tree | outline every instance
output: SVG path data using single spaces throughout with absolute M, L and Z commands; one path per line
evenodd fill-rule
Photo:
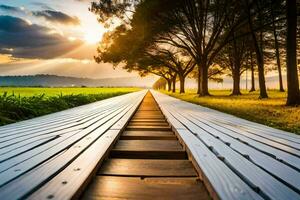
M 179 0 L 175 1 L 169 0 L 143 0 L 135 8 L 133 16 L 130 25 L 135 30 L 134 26 L 138 24 L 133 22 L 139 22 L 140 30 L 145 30 L 141 33 L 147 41 L 153 42 L 154 41 L 163 45 L 172 45 L 187 52 L 197 65 L 198 69 L 198 93 L 204 96 L 209 95 L 208 88 L 208 72 L 213 63 L 213 59 L 222 48 L 226 41 L 230 36 L 230 32 L 234 27 L 230 27 L 223 35 L 224 26 L 228 16 L 234 14 L 238 13 L 239 8 L 235 5 L 240 1 L 232 1 L 217 0 L 213 1 L 207 0 Z M 104 10 L 99 16 L 103 21 L 112 16 L 118 16 L 126 13 L 118 10 L 118 8 L 124 9 L 126 3 L 114 3 L 114 1 L 110 1 L 110 4 L 101 3 L 93 5 L 95 14 L 100 12 L 98 11 Z M 238 21 L 239 17 L 233 18 Z
M 277 30 L 277 26 L 275 21 L 276 15 L 275 10 L 276 12 L 275 5 L 273 3 L 271 6 L 271 12 L 272 24 L 272 28 L 274 40 L 275 55 L 277 64 L 279 80 L 279 91 L 284 92 L 283 82 L 282 77 L 282 73 L 280 57 L 280 48 L 278 36 Z M 279 4 L 277 4 L 277 7 L 281 5 Z
M 245 64 L 248 59 L 238 55 L 239 41 L 243 41 L 244 38 L 250 38 L 254 53 L 251 50 L 250 60 L 252 79 L 252 90 L 254 90 L 254 62 L 257 67 L 260 92 L 260 98 L 268 98 L 265 80 L 265 73 L 268 69 L 265 64 L 270 62 L 270 51 L 276 52 L 275 53 L 279 74 L 281 74 L 279 38 L 281 38 L 278 24 L 282 25 L 283 15 L 277 8 L 285 0 L 213 0 L 178 0 L 174 1 L 170 0 L 149 0 L 123 1 L 105 0 L 98 3 L 94 3 L 91 10 L 99 16 L 99 21 L 104 23 L 115 20 L 122 25 L 114 29 L 119 30 L 125 29 L 128 33 L 119 31 L 116 37 L 112 36 L 110 41 L 107 42 L 109 48 L 99 52 L 98 60 L 104 60 L 106 52 L 110 52 L 111 56 L 110 60 L 117 64 L 125 63 L 125 67 L 129 70 L 135 69 L 140 70 L 146 66 L 138 67 L 140 62 L 135 59 L 142 59 L 146 56 L 151 58 L 154 63 L 149 63 L 152 69 L 159 67 L 156 69 L 167 68 L 175 74 L 172 78 L 172 85 L 177 79 L 173 77 L 179 77 L 183 89 L 184 83 L 182 74 L 179 69 L 183 69 L 188 62 L 174 62 L 174 58 L 163 55 L 165 51 L 169 51 L 174 55 L 178 51 L 185 52 L 197 68 L 197 72 L 198 92 L 201 96 L 209 95 L 208 86 L 209 70 L 216 66 L 218 58 L 227 46 L 235 47 L 230 50 L 232 59 L 231 70 L 234 80 L 234 87 L 233 94 L 239 94 L 239 77 Z M 270 35 L 274 37 L 274 42 L 269 46 L 267 40 Z M 282 81 L 280 77 L 280 84 L 282 87 Z M 179 55 L 175 60 L 180 60 Z M 256 57 L 255 63 L 252 58 Z
M 293 105 L 299 105 L 300 103 L 300 99 L 299 82 L 298 78 L 297 61 L 296 42 L 297 44 L 296 36 L 297 38 L 297 5 L 296 0 L 286 0 L 286 11 L 287 25 L 286 46 L 287 44 L 286 51 L 287 73 L 287 85 L 288 93 L 287 100 L 286 104 L 290 106 Z
M 259 84 L 260 92 L 260 98 L 268 98 L 265 82 L 265 78 L 264 73 L 265 73 L 264 66 L 263 47 L 263 33 L 261 29 L 260 31 L 260 41 L 258 41 L 253 21 L 253 12 L 258 12 L 259 14 L 259 25 L 262 26 L 262 11 L 260 7 L 259 9 L 259 5 L 258 1 L 254 1 L 256 2 L 256 9 L 253 9 L 253 8 L 250 4 L 249 0 L 246 0 L 246 2 L 248 21 L 249 29 L 251 34 L 252 40 L 253 43 L 256 56 L 257 63 L 258 69 Z
M 162 45 L 155 38 L 151 37 L 151 31 L 145 31 L 149 30 L 149 26 L 142 21 L 140 16 L 142 12 L 137 12 L 142 8 L 138 8 L 131 20 L 130 27 L 122 25 L 118 27 L 113 31 L 108 34 L 106 34 L 102 42 L 102 46 L 98 47 L 98 54 L 96 57 L 96 62 L 112 62 L 116 66 L 122 64 L 123 68 L 129 71 L 133 70 L 136 71 L 143 71 L 139 74 L 144 74 L 145 70 L 150 73 L 152 73 L 161 76 L 163 75 L 154 69 L 162 69 L 161 67 L 167 68 L 179 77 L 180 85 L 180 94 L 185 92 L 184 86 L 186 76 L 193 70 L 196 64 L 184 50 L 166 44 Z M 175 88 L 175 84 L 176 78 L 172 76 L 168 78 L 164 77 L 170 85 L 173 81 L 173 88 Z
M 187 56 L 185 52 L 181 51 L 161 49 L 157 47 L 155 49 L 149 50 L 148 51 L 148 55 L 158 62 L 159 62 L 163 65 L 166 66 L 178 76 L 180 84 L 180 93 L 185 93 L 185 80 L 188 75 L 192 72 L 196 64 L 189 56 Z M 175 78 L 174 82 L 175 80 L 176 82 L 176 76 Z
M 231 1 L 225 2 L 220 0 L 212 1 L 183 0 L 178 2 L 177 6 L 168 10 L 169 14 L 166 14 L 166 11 L 162 10 L 163 13 L 155 13 L 155 16 L 152 16 L 150 20 L 154 21 L 157 16 L 157 20 L 160 23 L 164 22 L 166 24 L 170 22 L 177 22 L 175 23 L 170 23 L 174 26 L 157 33 L 156 36 L 161 43 L 170 44 L 187 51 L 197 64 L 198 68 L 198 94 L 202 96 L 209 95 L 208 88 L 208 72 L 210 67 L 212 66 L 213 60 L 217 54 L 222 48 L 229 36 L 232 29 L 232 26 L 221 38 L 228 15 L 239 12 L 233 12 L 236 1 Z M 234 18 L 238 20 L 238 17 Z
M 244 71 L 248 68 L 247 61 L 247 54 L 251 48 L 247 47 L 250 45 L 250 41 L 248 36 L 241 37 L 237 38 L 236 36 L 239 35 L 243 35 L 244 32 L 248 31 L 246 26 L 244 29 L 241 29 L 232 33 L 232 40 L 226 44 L 220 52 L 216 57 L 215 62 L 216 62 L 225 69 L 228 69 L 229 73 L 229 74 L 233 79 L 233 87 L 231 95 L 241 95 L 240 86 L 240 78 Z M 231 20 L 229 20 L 227 25 L 231 26 Z
M 158 89 L 158 90 L 162 89 L 165 90 L 166 88 L 166 80 L 164 78 L 160 78 L 153 84 L 152 88 L 153 86 L 153 89 Z

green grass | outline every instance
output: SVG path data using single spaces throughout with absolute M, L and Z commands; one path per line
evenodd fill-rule
M 140 90 L 137 88 L 0 88 L 0 125 L 3 125 L 48 114 L 59 111 L 90 103 L 112 97 Z
M 269 99 L 258 99 L 259 94 L 256 92 L 250 93 L 246 91 L 242 91 L 243 95 L 239 96 L 229 96 L 231 92 L 228 90 L 216 90 L 210 91 L 212 96 L 204 97 L 200 97 L 196 94 L 194 90 L 188 90 L 185 94 L 171 93 L 164 91 L 163 92 L 171 96 L 193 103 L 208 107 L 214 109 L 256 122 L 280 129 L 300 134 L 300 107 L 289 107 L 285 106 L 286 98 L 286 93 L 273 90 L 268 91 Z
M 74 94 L 72 95 L 81 94 L 94 94 L 103 93 L 101 94 L 108 93 L 129 92 L 137 91 L 139 89 L 137 88 L 50 88 L 30 87 L 0 87 L 0 95 L 6 93 L 9 95 L 19 95 L 19 94 L 23 97 L 30 97 L 35 95 L 39 95 L 43 94 L 47 96 L 55 96 L 63 94 L 63 95 L 67 95 Z

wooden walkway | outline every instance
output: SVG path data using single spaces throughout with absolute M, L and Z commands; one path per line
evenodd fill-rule
M 125 95 L 26 121 L 0 127 L 0 199 L 107 199 L 265 199 L 300 199 L 300 137 L 296 135 L 261 125 L 213 110 L 185 102 L 154 91 L 150 93 L 145 90 Z

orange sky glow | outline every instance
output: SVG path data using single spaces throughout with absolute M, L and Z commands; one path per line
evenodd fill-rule
M 96 53 L 97 44 L 101 41 L 102 35 L 107 31 L 102 25 L 98 23 L 96 16 L 88 10 L 91 1 L 87 0 L 64 0 L 66 1 L 52 0 L 39 1 L 31 0 L 13 0 L 15 1 L 0 0 L 0 75 L 21 75 L 44 74 L 52 74 L 66 76 L 97 78 L 129 77 L 138 76 L 136 73 L 129 73 L 119 68 L 114 70 L 110 64 L 96 64 L 93 58 Z M 20 36 L 11 33 L 4 24 L 8 24 L 12 23 L 15 29 Z M 1 39 L 1 33 L 5 38 Z M 27 37 L 21 40 L 21 36 Z M 157 79 L 153 76 L 153 80 Z

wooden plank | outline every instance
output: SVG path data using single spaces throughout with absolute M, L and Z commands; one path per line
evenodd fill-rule
M 27 144 L 23 144 L 19 146 L 12 148 L 14 149 L 8 148 L 4 149 L 7 151 L 3 151 L 0 155 L 0 162 L 4 162 L 4 161 L 16 156 L 23 153 L 42 145 L 51 141 L 57 138 L 59 136 L 48 136 L 41 139 L 32 141 L 28 141 L 28 143 Z
M 82 197 L 82 199 L 134 199 L 138 200 L 142 199 L 149 200 L 157 199 L 158 196 L 161 199 L 168 199 L 172 200 L 181 199 L 194 199 L 203 200 L 208 198 L 206 191 L 202 184 L 194 178 L 186 179 L 162 179 L 154 178 L 156 179 L 146 178 L 142 180 L 140 178 L 114 177 L 101 176 L 95 178 L 90 188 L 85 193 Z
M 149 130 L 156 131 L 171 131 L 171 128 L 168 126 L 128 126 L 127 125 L 126 130 L 131 131 L 145 131 Z
M 98 121 L 104 117 L 111 112 L 112 112 L 111 108 L 110 110 L 103 112 L 99 115 L 98 116 L 94 116 L 94 118 L 84 123 L 74 123 L 74 126 L 69 127 L 67 126 L 61 126 L 57 128 L 59 129 L 52 129 L 50 128 L 44 131 L 40 130 L 36 132 L 40 134 L 38 135 L 37 135 L 31 132 L 24 132 L 24 135 L 22 136 L 15 137 L 15 139 L 12 135 L 12 139 L 5 142 L 2 142 L 3 147 L 24 141 L 29 138 L 35 138 L 37 139 L 44 136 L 48 134 L 58 136 L 56 135 L 60 135 L 60 136 L 71 131 L 78 130 L 85 128 Z M 120 107 L 121 107 L 125 106 L 123 104 L 113 108 L 114 109 L 116 109 Z
M 105 113 L 109 112 L 112 107 L 114 102 L 112 102 L 112 105 L 104 107 L 103 110 L 101 109 L 94 108 L 97 112 L 87 116 L 89 117 L 93 117 L 92 119 L 86 118 L 88 119 L 82 118 L 84 119 L 79 118 L 81 117 L 80 114 L 78 119 L 78 117 L 74 120 L 73 118 L 70 122 L 66 123 L 65 120 L 61 120 L 57 123 L 52 123 L 44 125 L 44 124 L 39 125 L 35 127 L 30 126 L 29 128 L 25 129 L 23 128 L 18 131 L 16 130 L 10 131 L 9 133 L 5 134 L 1 134 L 1 141 L 7 137 L 9 136 L 13 136 L 16 137 L 16 135 L 21 136 L 19 135 L 26 134 L 33 134 L 39 131 L 48 130 L 52 130 L 52 129 L 61 127 L 62 125 L 64 126 L 69 125 L 70 128 L 73 125 L 82 124 L 88 122 L 96 117 L 100 115 L 105 115 Z M 77 116 L 77 113 L 73 113 L 73 116 Z M 119 104 L 117 104 L 115 105 L 121 106 L 123 103 Z
M 150 105 L 148 109 L 149 110 L 140 110 L 140 109 L 136 111 L 135 115 L 140 115 L 155 116 L 162 116 L 162 112 L 160 110 L 156 109 L 150 109 Z M 155 105 L 154 103 L 153 105 Z
M 161 141 L 153 140 L 119 140 L 115 147 L 111 150 L 110 156 L 113 158 L 125 158 L 148 159 L 186 159 L 186 154 L 184 150 L 182 148 L 178 141 L 170 140 L 159 140 Z
M 194 122 L 197 126 L 201 127 L 211 134 L 215 137 L 220 139 L 223 142 L 228 145 L 233 149 L 241 154 L 266 171 L 271 174 L 275 177 L 296 190 L 300 190 L 300 173 L 292 168 L 277 160 L 261 152 L 256 149 L 229 136 L 223 133 L 222 130 L 217 127 L 212 128 L 203 122 L 197 117 L 197 119 L 191 117 L 190 120 Z
M 60 124 L 75 120 L 84 118 L 86 114 L 87 116 L 100 111 L 94 110 L 96 109 L 90 110 L 87 107 L 84 111 L 71 113 L 68 112 L 73 111 L 73 109 L 71 109 L 43 116 L 41 118 L 45 117 L 44 121 L 39 120 L 39 117 L 37 118 L 32 119 L 12 124 L 7 125 L 2 127 L 0 127 L 0 136 L 2 136 L 5 132 L 12 132 L 16 133 L 19 131 L 24 131 L 33 130 L 37 128 L 38 127 L 47 126 L 51 126 L 58 123 Z M 59 115 L 59 113 L 69 113 L 67 114 L 63 114 Z M 103 107 L 98 107 L 101 108 Z
M 289 136 L 279 133 L 274 133 L 272 128 L 271 128 L 268 130 L 260 129 L 260 128 L 253 125 L 254 124 L 249 124 L 249 125 L 244 123 L 234 122 L 233 120 L 219 119 L 214 118 L 216 117 L 211 116 L 206 119 L 216 122 L 220 125 L 222 125 L 223 124 L 232 126 L 243 131 L 247 131 L 248 133 L 256 135 L 261 137 L 266 138 L 272 141 L 275 141 L 282 144 L 293 147 L 298 149 L 299 148 L 300 140 L 299 140 L 296 138 L 292 136 L 296 134 L 293 134 L 289 133 Z
M 272 199 L 300 199 L 300 195 L 299 195 L 288 187 L 280 182 L 276 179 L 260 168 L 255 165 L 245 157 L 233 150 L 227 145 L 221 141 L 214 137 L 209 134 L 205 131 L 189 121 L 188 118 L 183 118 L 177 113 L 178 120 L 186 124 L 193 133 L 196 133 L 198 138 L 205 143 L 206 146 L 210 147 L 213 152 L 218 156 L 234 171 L 241 176 L 243 180 L 253 187 L 259 191 L 264 191 L 260 194 L 263 196 Z M 179 112 L 182 114 L 184 112 Z
M 129 124 L 127 125 L 132 126 L 168 126 L 170 125 L 166 122 L 129 122 Z
M 270 127 L 260 124 L 246 120 L 230 115 L 216 111 L 213 110 L 211 111 L 212 115 L 211 117 L 217 117 L 219 122 L 221 120 L 227 123 L 239 124 L 240 126 L 252 131 L 257 132 L 261 132 L 261 131 L 268 136 L 268 135 L 272 135 L 280 138 L 292 141 L 297 141 L 295 142 L 300 143 L 300 136 L 295 134 L 292 134 L 288 132 Z
M 0 143 L 1 145 L 0 151 L 4 150 L 11 147 L 21 145 L 19 144 L 25 143 L 28 141 L 36 140 L 41 139 L 48 136 L 61 136 L 70 132 L 80 130 L 84 127 L 80 125 L 77 126 L 69 127 L 65 129 L 60 129 L 56 131 L 42 131 L 38 134 L 27 134 L 20 137 L 16 137 L 15 139 L 11 139 Z
M 110 158 L 119 158 L 138 159 L 169 159 L 169 160 L 173 159 L 177 160 L 182 159 L 187 159 L 187 155 L 185 151 L 166 151 L 168 150 L 162 151 L 132 151 L 126 150 L 128 151 L 118 150 L 111 150 L 110 154 Z
M 0 163 L 0 167 L 1 171 L 6 173 L 0 173 L 0 186 L 11 180 L 31 169 L 37 165 L 48 159 L 52 156 L 69 147 L 75 143 L 80 141 L 86 136 L 90 133 L 94 134 L 94 137 L 99 137 L 95 131 L 100 126 L 100 131 L 104 132 L 119 119 L 119 116 L 125 108 L 118 110 L 110 114 L 105 118 L 99 121 L 99 123 L 94 124 L 88 128 L 71 137 L 64 139 L 58 144 L 55 141 L 55 144 L 50 144 L 53 142 L 50 142 L 38 148 L 33 149 L 33 150 L 21 155 L 2 163 Z M 80 152 L 83 148 L 82 145 L 74 145 L 75 149 Z M 33 159 L 23 159 L 29 156 Z M 33 151 L 37 152 L 32 155 Z M 41 148 L 44 149 L 41 153 Z M 20 162 L 20 157 L 23 157 Z M 68 158 L 72 160 L 72 157 Z M 56 139 L 59 140 L 60 138 Z
M 158 122 L 158 123 L 162 122 L 166 122 L 166 120 L 164 119 L 158 119 L 160 120 L 152 119 L 132 119 L 129 121 L 134 122 L 149 122 L 150 124 L 150 122 L 154 123 Z
M 277 138 L 281 138 L 287 140 L 293 141 L 299 143 L 300 143 L 300 136 L 295 134 L 292 134 L 288 132 L 277 129 L 260 124 L 243 119 L 236 117 L 235 116 L 211 109 L 187 102 L 181 101 L 177 101 L 177 103 L 182 104 L 189 109 L 190 109 L 204 113 L 207 118 L 207 119 L 211 119 L 216 122 L 221 124 L 224 123 L 226 124 L 230 123 L 232 124 L 236 127 L 241 127 L 252 130 L 256 133 L 263 131 L 264 136 L 268 137 L 270 135 L 276 136 Z
M 121 134 L 124 136 L 175 136 L 173 132 L 171 131 L 167 132 L 169 131 L 125 131 Z
M 281 150 L 265 144 L 251 139 L 251 138 L 239 134 L 231 130 L 215 124 L 211 124 L 216 127 L 217 127 L 222 130 L 222 132 L 244 143 L 249 145 L 262 152 L 277 159 L 277 160 L 282 161 L 291 166 L 299 170 L 300 168 L 300 159 L 297 157 L 291 154 Z M 288 147 L 287 150 L 289 150 Z
M 199 140 L 191 132 L 184 130 L 178 130 L 179 135 L 183 140 L 191 152 L 194 158 L 202 172 L 202 176 L 207 188 L 209 188 L 211 196 L 215 199 L 217 198 L 224 199 L 237 199 L 235 200 L 244 199 L 263 199 L 255 192 L 231 170 Z
M 161 131 L 124 131 L 121 136 L 120 139 L 124 139 L 141 140 L 176 140 L 176 137 L 173 132 Z
M 73 144 L 76 140 L 74 141 L 75 138 L 79 139 L 81 137 L 80 135 L 88 133 L 88 131 L 94 127 L 95 128 L 106 122 L 110 117 L 114 115 L 115 112 L 120 112 L 117 110 L 112 110 L 111 114 L 108 113 L 107 116 L 101 116 L 98 118 L 96 118 L 94 123 L 83 131 L 77 130 L 69 132 L 67 135 L 65 133 L 64 137 L 61 137 L 54 141 L 52 141 L 44 145 L 34 149 L 26 154 L 23 154 L 18 157 L 15 157 L 15 158 L 3 163 L 0 163 L 0 171 L 2 171 L 5 169 L 9 168 L 9 166 L 11 166 L 15 165 L 23 160 L 25 160 L 29 158 L 34 157 L 34 155 L 39 154 L 39 153 L 47 150 L 51 146 L 59 144 L 60 142 L 64 142 L 66 145 L 70 145 L 65 142 L 69 141 L 71 145 L 73 141 Z M 79 135 L 77 134 L 76 136 L 76 133 L 80 133 Z
M 117 143 L 113 149 L 113 150 L 126 151 L 183 151 L 182 147 L 178 141 L 170 141 L 166 140 L 162 141 L 152 140 L 133 140 L 135 141 L 127 140 L 121 140 L 117 142 Z
M 32 195 L 27 199 L 48 199 L 49 196 L 55 197 L 55 199 L 70 199 L 85 185 L 87 180 L 103 159 L 107 151 L 112 144 L 119 132 L 118 130 L 112 130 L 107 132 L 88 148 L 77 158 L 74 161 L 67 165 L 65 169 L 51 179 L 51 175 L 59 170 L 61 166 L 56 164 L 60 163 L 58 162 L 65 163 L 66 156 L 61 155 L 54 159 L 46 163 L 27 173 L 26 176 L 22 176 L 6 185 L 0 189 L 0 194 L 10 199 L 21 199 L 30 194 Z M 46 181 L 48 182 L 36 191 L 35 190 L 41 184 Z M 34 190 L 35 193 L 31 194 Z M 66 155 L 66 151 L 64 155 Z
M 267 154 L 277 158 L 279 160 L 283 161 L 289 165 L 297 169 L 300 169 L 300 161 L 297 157 L 268 145 L 263 144 L 243 135 L 238 134 L 238 133 L 227 130 L 229 136 L 236 138 L 240 139 L 239 140 L 244 142 Z M 175 99 L 176 101 L 176 109 L 178 106 L 178 108 L 182 106 L 182 104 L 188 104 L 186 103 Z M 196 109 L 194 107 L 190 108 L 189 107 L 189 103 L 188 106 L 184 105 L 186 107 L 183 109 L 187 109 L 191 112 L 195 112 Z M 202 117 L 201 114 L 197 114 L 197 118 L 198 117 L 203 119 L 203 115 Z M 206 114 L 205 116 L 205 120 L 207 118 Z M 226 129 L 222 129 L 225 131 L 226 133 Z M 216 125 L 216 124 L 212 122 L 212 123 Z M 169 104 L 170 105 L 173 103 Z
M 12 130 L 15 134 L 18 130 L 25 131 L 29 130 L 34 129 L 41 126 L 42 125 L 46 125 L 50 126 L 56 123 L 57 122 L 61 123 L 60 122 L 71 119 L 75 116 L 79 119 L 82 117 L 80 114 L 86 114 L 91 111 L 93 112 L 97 112 L 103 110 L 101 109 L 105 110 L 105 107 L 109 107 L 114 103 L 118 104 L 124 100 L 122 99 L 124 99 L 140 95 L 140 94 L 145 93 L 145 91 L 141 91 L 139 92 L 138 92 L 127 94 L 120 96 L 114 97 L 86 105 L 80 106 L 59 112 L 39 117 L 8 125 L 0 127 L 0 137 L 8 132 L 12 132 Z
M 126 127 L 124 126 L 127 125 L 128 121 L 132 116 L 136 110 L 139 104 L 142 99 L 142 98 L 144 95 L 137 98 L 136 98 L 132 101 L 133 103 L 132 107 L 128 110 L 129 111 L 111 127 L 110 126 L 110 130 L 122 130 Z
M 238 124 L 234 124 L 229 122 L 223 122 L 225 121 L 220 122 L 219 120 L 212 119 L 209 117 L 204 118 L 212 123 L 219 125 L 238 133 L 246 136 L 247 137 L 252 138 L 252 139 L 266 144 L 282 150 L 287 151 L 288 151 L 290 148 L 293 154 L 297 154 L 299 157 L 300 151 L 299 152 L 300 147 L 300 143 L 293 141 L 287 140 L 273 135 L 267 134 L 264 132 L 257 132 L 257 131 L 254 133 L 250 131 L 247 131 L 247 126 L 243 126 Z
M 157 177 L 196 177 L 197 175 L 190 160 L 153 160 L 149 159 L 145 160 L 141 159 L 109 159 L 105 161 L 105 162 L 98 173 L 100 175 L 109 175 L 126 176 Z
M 111 107 L 109 110 L 105 110 L 102 112 L 98 114 L 93 116 L 93 119 L 85 121 L 78 121 L 80 122 L 74 121 L 70 123 L 62 124 L 61 124 L 50 126 L 43 128 L 36 128 L 32 130 L 25 130 L 19 133 L 18 133 L 14 131 L 7 135 L 2 137 L 0 140 L 0 142 L 4 142 L 12 140 L 13 142 L 16 141 L 17 137 L 19 139 L 27 138 L 28 136 L 32 137 L 38 134 L 38 135 L 43 134 L 64 130 L 78 126 L 80 130 L 80 128 L 84 128 L 95 121 L 96 120 L 100 117 L 102 116 L 102 117 L 106 115 L 107 113 L 111 112 Z

